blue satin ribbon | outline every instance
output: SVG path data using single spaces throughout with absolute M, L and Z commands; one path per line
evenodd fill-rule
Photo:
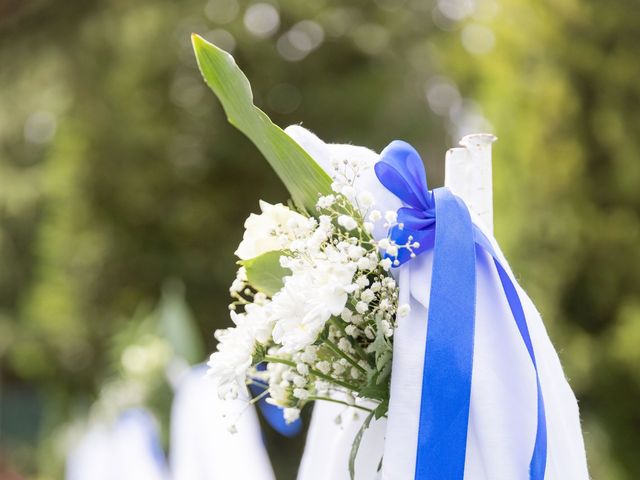
M 547 451 L 547 435 L 544 402 L 533 348 L 523 308 L 515 286 L 487 237 L 472 223 L 466 204 L 444 187 L 430 191 L 427 186 L 426 174 L 422 160 L 413 147 L 403 141 L 394 141 L 383 151 L 374 171 L 381 183 L 406 205 L 398 210 L 398 224 L 390 230 L 390 237 L 397 245 L 410 247 L 400 249 L 393 265 L 399 266 L 424 251 L 434 248 L 434 255 L 423 374 L 415 475 L 415 480 L 462 480 L 464 475 L 473 363 L 476 296 L 476 256 L 484 250 L 492 257 L 513 317 L 527 350 L 536 374 L 537 390 L 537 429 L 535 443 L 529 467 L 529 480 L 544 480 Z

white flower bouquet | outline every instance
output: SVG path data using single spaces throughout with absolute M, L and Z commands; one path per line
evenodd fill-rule
M 338 403 L 367 412 L 362 431 L 375 419 L 386 416 L 388 411 L 393 340 L 398 318 L 409 313 L 409 304 L 400 305 L 397 283 L 390 271 L 401 249 L 411 254 L 420 245 L 410 237 L 402 246 L 388 239 L 386 233 L 396 226 L 398 201 L 388 193 L 372 192 L 366 188 L 375 177 L 373 170 L 375 159 L 361 155 L 334 156 L 323 170 L 305 150 L 254 106 L 248 82 L 229 54 L 194 35 L 194 45 L 200 69 L 206 81 L 221 101 L 230 121 L 254 141 L 293 195 L 288 205 L 260 202 L 260 212 L 246 219 L 244 237 L 236 251 L 240 265 L 230 289 L 232 300 L 229 306 L 233 327 L 216 331 L 217 349 L 209 360 L 209 374 L 216 380 L 221 398 L 233 399 L 249 384 L 261 386 L 266 402 L 282 407 L 285 421 L 295 421 L 306 404 L 318 400 Z M 352 472 L 361 433 L 354 443 L 350 467 Z M 385 195 L 386 201 L 378 205 L 376 196 Z
M 395 211 L 383 213 L 375 209 L 373 196 L 365 191 L 354 197 L 353 184 L 363 166 L 356 161 L 345 159 L 335 161 L 333 193 L 318 198 L 315 217 L 286 205 L 260 202 L 261 214 L 252 214 L 246 221 L 244 237 L 236 252 L 241 265 L 230 289 L 233 300 L 229 307 L 235 327 L 215 332 L 219 343 L 209 362 L 210 374 L 218 380 L 221 397 L 234 397 L 246 382 L 259 382 L 267 386 L 268 402 L 283 407 L 286 419 L 295 420 L 305 403 L 315 400 L 339 402 L 368 411 L 378 417 L 385 415 L 388 403 L 393 334 L 397 316 L 408 313 L 408 305 L 399 306 L 396 282 L 390 273 L 392 259 L 381 257 L 381 250 L 394 255 L 398 247 L 384 240 L 376 243 L 371 234 L 375 223 L 383 222 L 386 229 L 395 221 Z M 375 409 L 364 407 L 357 401 L 363 397 L 376 403 Z M 255 366 L 267 362 L 266 370 L 258 371 Z

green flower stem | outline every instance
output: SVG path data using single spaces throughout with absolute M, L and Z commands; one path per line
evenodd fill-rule
M 359 365 L 354 359 L 340 349 L 335 343 L 331 341 L 327 338 L 323 343 L 331 350 L 339 356 L 343 358 L 348 362 L 355 368 L 362 373 L 366 375 L 366 370 Z
M 336 379 L 317 370 L 310 368 L 309 370 L 312 374 L 329 382 L 343 387 L 351 391 L 359 392 L 360 387 L 350 384 L 347 382 L 337 379 Z M 287 365 L 295 369 L 296 367 L 296 363 L 292 361 L 268 355 L 263 358 L 265 362 L 275 363 L 279 363 Z
M 268 389 L 265 389 L 264 391 L 257 396 L 253 398 L 248 402 L 251 404 L 255 404 L 260 400 L 268 395 L 269 393 Z
M 309 395 L 308 400 L 313 401 L 326 401 L 362 410 L 371 413 L 374 411 L 368 408 L 358 405 L 354 404 L 350 404 L 344 401 L 339 400 L 328 397 L 310 396 Z
M 367 364 L 369 363 L 368 358 L 366 353 L 362 347 L 356 342 L 350 342 L 356 351 L 357 351 L 363 361 L 364 360 Z M 343 334 L 347 338 L 349 338 L 348 334 L 347 334 L 344 326 L 341 321 L 334 317 L 331 321 Z M 364 374 L 367 371 L 362 370 Z

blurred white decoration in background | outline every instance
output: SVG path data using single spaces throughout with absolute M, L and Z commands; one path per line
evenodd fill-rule
M 466 18 L 473 11 L 474 3 L 472 0 L 438 0 L 437 5 L 438 10 L 447 18 L 453 21 L 460 21 Z
M 461 32 L 461 39 L 463 47 L 470 53 L 473 54 L 480 55 L 488 53 L 492 50 L 495 44 L 495 36 L 492 30 L 486 26 L 475 23 L 470 23 L 463 28 Z
M 278 51 L 283 58 L 289 61 L 298 61 L 304 58 L 323 43 L 325 36 L 324 30 L 320 24 L 314 21 L 308 20 L 303 20 L 294 25 L 290 30 L 285 33 L 278 39 L 277 46 Z
M 42 144 L 47 143 L 52 140 L 56 132 L 57 122 L 55 115 L 48 111 L 36 111 L 29 115 L 25 122 L 23 130 L 23 134 L 26 141 L 35 144 Z
M 428 103 L 432 111 L 440 115 L 446 116 L 454 109 L 458 109 L 462 101 L 459 90 L 451 80 L 442 76 L 435 76 L 430 78 L 425 87 L 425 92 Z
M 131 409 L 123 413 L 112 427 L 99 423 L 92 426 L 68 455 L 65 480 L 170 480 L 169 472 L 160 443 L 158 431 L 155 421 L 149 412 L 143 409 Z

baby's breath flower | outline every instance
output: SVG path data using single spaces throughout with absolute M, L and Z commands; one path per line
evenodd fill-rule
M 361 289 L 362 289 L 368 286 L 370 283 L 369 279 L 364 275 L 360 275 L 356 280 L 356 282 Z
M 283 408 L 283 415 L 286 423 L 291 423 L 295 421 L 299 418 L 300 414 L 300 409 L 296 408 L 292 408 L 291 407 L 287 408 Z
M 352 349 L 350 342 L 346 339 L 347 338 L 341 337 L 338 343 L 338 347 L 344 352 L 350 352 Z
M 367 326 L 364 331 L 365 335 L 368 339 L 372 340 L 375 338 L 375 334 L 371 326 Z
M 372 269 L 372 265 L 370 259 L 367 257 L 363 257 L 357 260 L 357 268 L 362 271 L 370 270 Z
M 357 197 L 358 202 L 360 206 L 366 209 L 370 208 L 374 203 L 374 199 L 373 195 L 369 192 L 364 191 L 360 193 Z
M 331 369 L 331 366 L 328 361 L 322 361 L 318 362 L 315 367 L 317 370 L 324 374 L 328 374 Z
M 382 238 L 378 243 L 378 247 L 383 250 L 387 250 L 390 246 L 391 245 L 391 241 L 387 238 Z
M 356 305 L 356 311 L 361 314 L 363 314 L 368 311 L 368 307 L 367 303 L 363 302 L 364 301 L 359 301 Z
M 338 361 L 336 362 L 334 362 L 332 366 L 333 372 L 336 375 L 342 375 L 345 371 L 345 366 L 341 363 Z
M 359 334 L 359 330 L 358 329 L 355 325 L 351 324 L 350 324 L 345 327 L 345 332 L 350 336 L 355 337 Z
M 391 268 L 392 264 L 392 263 L 391 259 L 387 258 L 383 258 L 379 263 L 380 266 L 386 271 L 387 271 Z
M 357 228 L 357 224 L 356 220 L 352 217 L 348 215 L 340 215 L 338 218 L 338 224 L 345 228 L 345 229 L 349 231 L 353 230 Z
M 349 258 L 353 260 L 357 260 L 365 255 L 366 252 L 365 249 L 360 246 L 356 245 L 351 245 L 348 249 L 348 254 Z
M 336 198 L 335 195 L 331 194 L 329 195 L 320 197 L 317 203 L 317 206 L 322 209 L 327 209 L 331 207 L 335 202 Z
M 395 211 L 390 211 L 392 210 L 385 212 L 385 216 L 384 217 L 387 223 L 388 222 L 389 224 L 393 224 L 397 222 L 397 212 Z
M 367 289 L 362 292 L 361 296 L 361 300 L 364 302 L 369 303 L 376 297 L 374 293 L 371 289 Z
M 374 223 L 382 219 L 382 215 L 380 211 L 378 210 L 372 210 L 369 214 L 369 220 Z

